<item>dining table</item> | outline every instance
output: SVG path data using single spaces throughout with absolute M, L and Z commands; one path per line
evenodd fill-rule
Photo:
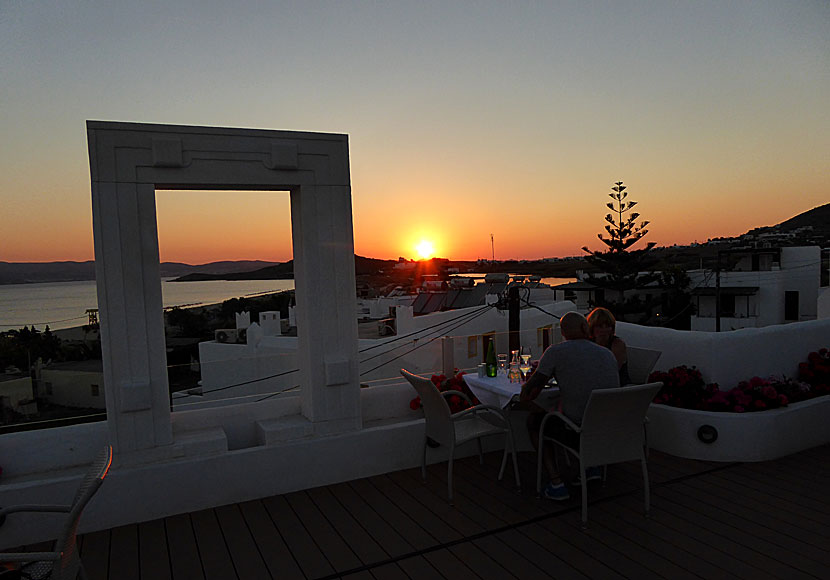
M 529 411 L 527 407 L 518 403 L 523 382 L 510 382 L 508 376 L 500 374 L 495 377 L 481 377 L 475 374 L 466 374 L 462 376 L 470 390 L 482 404 L 489 405 L 504 409 L 507 419 L 511 423 L 515 440 L 517 451 L 532 451 L 534 448 L 527 433 L 526 420 Z M 535 402 L 544 408 L 553 408 L 560 389 L 556 386 L 549 386 L 544 389 Z
M 498 407 L 504 409 L 509 409 L 513 403 L 518 402 L 520 392 L 524 381 L 518 382 L 511 382 L 506 374 L 500 374 L 495 377 L 481 376 L 473 374 L 464 374 L 463 378 L 470 390 L 478 399 L 481 403 Z M 559 393 L 555 385 L 544 389 L 543 393 L 545 402 Z M 542 401 L 538 401 L 544 408 L 545 404 Z

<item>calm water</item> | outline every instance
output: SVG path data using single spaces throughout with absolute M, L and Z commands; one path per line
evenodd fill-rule
M 34 325 L 39 330 L 44 330 L 47 323 L 52 330 L 80 326 L 87 322 L 86 310 L 98 307 L 95 281 L 80 281 L 75 282 L 40 283 L 34 284 L 0 285 L 0 331 Z M 263 293 L 294 289 L 294 280 L 201 281 L 195 282 L 174 282 L 162 280 L 163 303 L 164 307 L 219 303 L 228 299 Z

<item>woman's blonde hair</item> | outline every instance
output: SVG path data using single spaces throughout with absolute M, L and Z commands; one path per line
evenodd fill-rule
M 597 326 L 609 325 L 612 330 L 612 335 L 615 329 L 616 320 L 612 313 L 607 309 L 602 307 L 598 307 L 591 311 L 591 312 L 587 317 L 589 327 L 589 331 L 592 333 L 594 328 Z

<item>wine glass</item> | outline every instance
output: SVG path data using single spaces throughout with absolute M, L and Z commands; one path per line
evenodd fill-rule
M 507 375 L 507 357 L 506 353 L 497 355 L 498 361 L 498 375 Z
M 531 369 L 530 359 L 532 354 L 520 354 L 521 361 L 519 369 L 522 374 L 523 379 L 527 380 L 529 374 Z

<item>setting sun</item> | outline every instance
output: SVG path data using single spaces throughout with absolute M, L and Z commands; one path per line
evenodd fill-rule
M 426 240 L 422 240 L 417 244 L 415 248 L 419 258 L 422 259 L 428 259 L 434 256 L 435 251 L 434 246 L 431 241 Z

